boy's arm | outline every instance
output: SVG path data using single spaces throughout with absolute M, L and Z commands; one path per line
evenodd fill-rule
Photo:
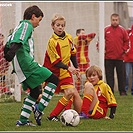
M 64 64 L 64 63 L 60 61 L 60 62 L 57 63 L 53 66 L 59 67 L 57 68 L 68 69 L 68 66 Z
M 21 43 L 17 43 L 13 42 L 12 44 L 11 42 L 10 48 L 6 48 L 6 47 L 5 45 L 4 52 L 4 58 L 8 61 L 10 61 L 8 62 L 12 61 L 17 51 L 22 45 Z M 7 49 L 8 49 L 8 50 L 7 51 Z
M 78 68 L 78 63 L 77 62 L 76 55 L 71 55 L 71 58 L 70 58 L 72 62 L 74 67 L 77 68 Z
M 89 33 L 91 34 L 81 35 L 78 37 L 78 40 L 86 40 L 86 38 L 89 42 L 90 41 L 96 36 L 96 33 Z
M 116 110 L 116 106 L 112 106 L 110 109 L 110 114 L 109 116 L 112 120 L 114 118 Z

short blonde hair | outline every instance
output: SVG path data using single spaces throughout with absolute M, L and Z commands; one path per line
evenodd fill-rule
M 87 68 L 85 74 L 86 72 L 86 78 L 91 76 L 94 72 L 96 72 L 99 78 L 99 80 L 102 80 L 102 71 L 99 66 L 95 65 L 94 65 L 92 66 L 91 66 Z
M 57 13 L 53 15 L 52 21 L 51 25 L 54 25 L 56 20 L 64 20 L 64 24 L 66 25 L 66 22 L 65 17 L 60 14 Z

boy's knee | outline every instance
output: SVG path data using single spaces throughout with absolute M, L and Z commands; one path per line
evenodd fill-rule
M 93 94 L 94 88 L 94 86 L 90 83 L 89 82 L 85 84 L 85 86 L 84 93 L 87 94 L 88 93 L 89 94 Z
M 52 74 L 46 81 L 46 82 L 50 82 L 56 85 L 57 87 L 59 80 L 59 79 L 56 75 Z
M 37 100 L 40 94 L 42 94 L 42 86 L 40 85 L 35 88 L 33 89 L 30 89 L 30 96 L 35 99 Z
M 74 96 L 74 89 L 70 88 L 66 90 L 65 91 L 65 96 L 68 98 L 66 99 L 71 99 L 72 96 Z

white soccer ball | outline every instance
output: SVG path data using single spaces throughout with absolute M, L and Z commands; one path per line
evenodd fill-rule
M 74 110 L 73 109 L 70 109 L 66 110 L 62 113 L 60 117 L 60 122 L 61 120 L 62 125 L 67 126 L 77 126 L 79 124 L 80 120 L 79 114 Z

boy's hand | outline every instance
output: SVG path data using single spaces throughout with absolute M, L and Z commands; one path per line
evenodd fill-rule
M 78 80 L 80 80 L 81 76 L 80 78 L 80 70 L 78 68 L 72 67 L 68 67 L 68 70 L 74 75 L 76 75 Z
M 77 81 L 78 79 L 80 81 L 81 78 L 80 71 L 77 67 L 76 72 Z

